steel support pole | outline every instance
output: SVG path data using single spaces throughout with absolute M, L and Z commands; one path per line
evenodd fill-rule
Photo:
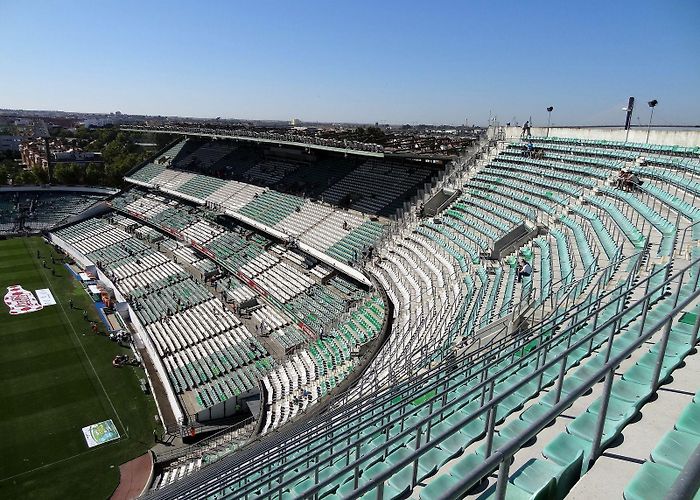
M 601 452 L 601 444 L 604 431 L 605 420 L 611 392 L 614 376 L 615 367 L 611 367 L 606 376 L 604 383 L 603 393 L 601 396 L 601 401 L 592 444 L 591 455 L 591 462 L 595 461 Z
M 660 385 L 660 380 L 659 380 L 668 343 L 673 320 L 673 318 L 669 318 L 664 329 L 662 338 L 658 344 L 659 346 L 659 351 L 651 380 L 651 388 L 654 393 Z
M 493 441 L 495 430 L 495 426 L 497 406 L 490 407 L 490 409 L 488 414 L 486 432 L 486 444 L 485 457 L 488 458 L 491 454 L 493 445 Z
M 499 466 L 498 472 L 498 476 L 496 488 L 495 495 L 496 500 L 505 500 L 506 496 L 506 492 L 508 483 L 509 467 L 510 467 L 511 457 L 505 457 L 502 461 Z

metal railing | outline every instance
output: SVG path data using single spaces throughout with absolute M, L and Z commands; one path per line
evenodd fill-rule
M 535 324 L 534 319 L 539 311 L 544 311 L 546 304 L 540 304 L 530 310 L 524 320 L 524 324 L 529 325 L 529 330 L 553 322 L 554 315 L 562 319 L 572 313 L 577 304 L 570 304 L 577 299 L 585 286 L 589 286 L 596 275 L 600 277 L 589 295 L 597 300 L 603 300 L 610 295 L 601 291 L 607 286 L 615 271 L 624 262 L 634 260 L 634 267 L 630 271 L 630 276 L 637 276 L 644 250 L 632 255 L 621 258 L 594 272 L 586 275 L 572 283 L 563 291 L 567 293 L 557 296 L 551 295 L 550 310 L 548 315 L 543 315 L 539 322 Z M 392 372 L 392 380 L 396 381 L 439 360 L 444 361 L 447 355 L 454 350 L 454 336 L 460 331 L 467 331 L 455 324 L 463 321 L 463 317 L 458 317 L 453 324 L 447 328 L 448 334 L 435 340 L 434 344 L 441 346 L 429 353 L 426 346 L 415 352 L 424 352 L 422 359 L 416 363 L 412 363 L 408 371 Z M 501 336 L 507 333 L 512 325 L 508 324 L 503 326 L 499 331 L 494 332 L 491 338 Z M 523 310 L 517 310 L 507 316 L 513 319 L 522 315 Z M 531 303 L 520 302 L 520 307 L 525 311 Z M 461 307 L 465 308 L 470 305 L 468 301 L 463 301 Z M 525 335 L 528 330 L 521 330 L 521 335 Z M 414 354 L 410 354 L 407 359 L 414 359 Z M 481 343 L 480 337 L 477 341 L 480 349 Z
M 700 445 L 698 445 L 688 459 L 685 465 L 676 478 L 664 500 L 687 500 L 695 497 L 700 487 Z
M 681 240 L 679 247 L 682 252 L 683 250 L 688 230 L 690 230 L 691 232 L 691 238 L 692 240 L 692 228 L 693 228 L 698 224 L 700 224 L 700 220 L 698 220 L 689 225 L 682 231 L 682 235 Z
M 616 369 L 622 362 L 660 330 L 664 328 L 663 335 L 658 343 L 660 347 L 654 371 L 650 381 L 652 391 L 656 391 L 660 383 L 659 376 L 668 343 L 672 323 L 676 315 L 700 296 L 700 291 L 696 287 L 692 293 L 674 307 L 667 317 L 658 321 L 644 332 L 645 325 L 642 325 L 642 333 L 637 340 L 618 354 L 613 356 L 602 366 L 592 374 L 578 387 L 561 399 L 562 383 L 558 382 L 556 387 L 558 403 L 533 422 L 513 439 L 495 451 L 481 464 L 475 468 L 455 485 L 445 491 L 447 497 L 456 498 L 464 494 L 487 474 L 498 467 L 498 475 L 495 498 L 499 500 L 505 498 L 508 480 L 509 468 L 512 456 L 528 441 L 538 434 L 551 421 L 556 418 L 578 398 L 604 377 L 603 393 L 600 398 L 601 403 L 595 427 L 595 432 L 591 446 L 591 461 L 595 460 L 602 451 L 601 441 Z M 700 319 L 700 314 L 693 327 L 691 338 L 691 345 L 696 345 Z M 505 396 L 500 396 L 492 401 L 497 405 Z M 555 366 L 556 362 L 549 362 L 546 367 Z M 357 493 L 361 493 L 363 489 L 359 489 Z
M 566 341 L 570 347 L 553 361 L 537 370 L 534 375 L 540 374 L 548 367 L 558 360 L 565 358 L 575 349 L 586 343 L 594 335 L 598 333 L 603 329 L 613 324 L 622 317 L 622 313 L 626 313 L 630 308 L 619 313 L 596 330 L 595 326 L 597 323 L 598 313 L 608 307 L 615 307 L 616 312 L 621 309 L 620 304 L 630 287 L 625 288 L 623 284 L 607 294 L 614 297 L 613 301 L 581 318 L 579 313 L 574 315 L 575 323 L 568 328 L 570 332 L 577 331 L 579 327 L 589 321 L 593 321 L 594 329 L 589 335 L 577 342 L 572 344 L 569 339 L 562 338 L 561 335 L 541 343 L 542 345 L 530 353 L 530 361 L 535 357 L 538 368 L 547 358 L 547 350 L 555 340 L 559 343 Z M 409 428 L 409 427 L 397 437 L 404 437 L 410 432 L 418 429 L 434 416 L 448 410 L 447 406 L 454 407 L 454 405 L 463 403 L 470 396 L 478 396 L 480 393 L 483 401 L 485 396 L 488 392 L 488 385 L 493 386 L 494 381 L 505 373 L 508 369 L 500 370 L 496 374 L 489 377 L 482 376 L 488 373 L 489 369 L 487 365 L 483 370 L 472 373 L 472 377 L 480 377 L 484 382 L 473 388 L 470 392 L 447 405 L 442 407 L 440 411 L 436 413 L 434 412 L 430 415 Z M 235 460 L 227 464 L 229 467 L 235 463 L 242 463 L 246 460 L 254 456 L 261 462 L 273 459 L 276 455 L 283 459 L 286 449 L 291 449 L 294 445 L 300 443 L 299 439 L 293 439 L 290 441 L 289 436 L 284 435 L 280 435 L 278 440 L 279 446 L 268 446 L 274 443 L 269 443 L 264 450 L 252 450 L 238 457 L 230 457 Z M 327 444 L 319 447 L 319 449 L 314 450 L 314 457 L 324 453 L 329 450 L 335 451 L 327 457 L 318 461 L 313 465 L 308 463 L 310 457 L 308 456 L 304 459 L 307 463 L 306 465 L 316 469 L 317 473 L 319 467 L 335 459 L 336 461 L 344 457 L 353 450 L 355 446 L 359 446 L 359 441 L 351 446 L 342 446 L 337 443 L 335 445 Z M 277 485 L 270 493 L 277 491 L 281 492 L 284 487 L 290 485 L 295 479 L 299 479 L 303 477 L 304 473 L 282 482 L 282 470 L 277 478 L 270 470 L 269 475 L 270 485 L 274 480 Z M 334 415 L 338 415 L 338 412 L 327 415 L 329 416 L 322 423 L 316 422 L 309 423 L 305 428 L 308 432 L 313 428 L 321 425 L 326 429 L 331 429 L 336 422 L 333 422 Z M 353 401 L 353 406 L 354 412 L 369 411 L 372 409 L 366 404 L 371 400 L 368 398 L 366 402 L 358 401 Z M 301 438 L 316 442 L 316 440 L 323 437 L 324 432 L 318 430 L 314 432 L 313 436 L 305 434 L 299 428 Z M 314 487 L 313 491 L 310 490 L 304 493 L 312 494 L 319 491 L 323 486 L 328 484 L 334 479 L 339 477 L 335 475 Z M 580 304 L 575 307 L 585 311 L 590 310 L 593 306 Z M 503 359 L 507 356 L 514 357 L 516 348 L 506 353 L 499 359 Z M 512 393 L 523 384 L 518 384 L 517 386 L 505 393 L 503 398 Z M 356 427 L 358 440 L 361 440 L 359 433 L 368 425 Z M 387 397 L 396 396 L 397 390 L 386 392 Z M 439 395 L 432 398 L 425 404 L 431 404 L 440 397 Z M 396 437 L 387 443 L 384 449 L 397 441 Z M 425 395 L 427 391 L 432 390 L 431 386 L 424 389 L 419 392 Z M 371 453 L 360 460 L 364 461 L 371 456 L 375 456 L 376 452 Z M 482 414 L 485 410 L 470 417 L 472 420 Z M 410 392 L 410 385 L 407 381 L 402 387 L 407 388 Z M 644 301 L 642 299 L 630 307 L 636 307 Z M 682 275 L 680 273 L 670 278 L 668 282 Z M 444 386 L 449 382 L 443 381 L 435 382 Z M 451 434 L 457 431 L 459 427 L 455 427 L 448 434 Z M 352 432 L 347 434 L 348 440 L 351 435 L 355 435 L 355 429 Z M 412 398 L 420 397 L 420 394 L 413 393 Z M 447 437 L 447 434 L 439 438 L 435 441 L 439 441 Z M 344 473 L 353 468 L 349 466 L 343 470 Z M 392 424 L 388 424 L 379 431 L 382 431 Z M 664 283 L 655 288 L 666 286 L 667 282 Z M 295 460 L 291 460 L 287 465 L 291 466 Z M 419 452 L 425 452 L 426 448 L 421 448 Z M 255 472 L 247 469 L 246 474 Z M 645 301 L 646 307 L 648 307 L 649 301 Z M 517 349 L 518 345 L 522 347 L 522 343 L 515 346 Z M 398 395 L 402 393 L 398 388 Z M 412 412 L 405 412 L 406 416 Z M 469 423 L 466 421 L 460 424 L 464 424 Z M 484 407 L 487 411 L 490 407 Z M 260 465 L 262 469 L 266 465 Z M 368 487 L 365 491 L 372 489 Z M 651 276 L 646 280 L 651 280 Z M 444 371 L 445 367 L 440 367 Z M 223 479 L 220 475 L 218 479 Z
M 644 319 L 649 305 L 648 294 L 606 321 L 584 338 L 577 341 L 550 361 L 546 361 L 546 350 L 542 357 L 543 363 L 534 372 L 491 399 L 473 413 L 432 439 L 429 438 L 431 414 L 419 420 L 414 427 L 417 431 L 417 449 L 392 463 L 392 468 L 373 476 L 371 480 L 359 487 L 359 466 L 357 462 L 341 467 L 339 471 L 304 491 L 302 497 L 317 496 L 323 488 L 347 473 L 353 473 L 356 487 L 351 497 L 358 497 L 378 487 L 378 498 L 383 499 L 383 482 L 405 466 L 413 466 L 413 485 L 418 472 L 418 461 L 421 456 L 466 425 L 482 416 L 486 416 L 486 456 L 485 461 L 459 480 L 457 484 L 443 492 L 446 498 L 459 498 L 491 471 L 499 469 L 496 498 L 501 499 L 505 497 L 511 457 L 528 441 L 573 403 L 579 397 L 605 376 L 605 386 L 592 446 L 592 458 L 597 457 L 601 451 L 600 446 L 609 397 L 612 389 L 612 380 L 617 366 L 661 328 L 665 327 L 654 372 L 651 382 L 653 392 L 658 388 L 660 371 L 668 342 L 672 322 L 675 316 L 699 296 L 696 271 L 694 291 L 679 303 L 677 293 L 673 311 L 665 318 L 659 321 L 645 331 L 646 324 L 642 324 L 639 338 L 617 355 L 610 357 L 611 343 L 624 315 L 643 304 Z M 496 412 L 499 404 L 530 382 L 542 376 L 546 370 L 561 364 L 560 372 L 556 385 L 557 402 L 553 408 L 535 421 L 513 439 L 496 450 L 491 449 L 494 437 Z M 584 346 L 593 335 L 603 332 L 611 326 L 605 363 L 580 385 L 561 399 L 561 394 L 568 356 L 578 348 Z M 357 459 L 365 463 L 371 458 L 378 458 L 378 453 L 408 435 L 409 431 L 404 431 L 380 447 Z M 695 264 L 700 263 L 699 259 L 656 288 L 663 287 L 678 279 L 678 293 L 686 273 Z M 692 346 L 696 343 L 700 319 L 698 315 L 691 338 Z M 428 442 L 420 446 L 420 434 L 422 426 L 426 426 Z M 493 379 L 487 392 L 492 395 L 495 383 Z M 441 406 L 437 413 L 443 413 L 445 408 Z
M 569 293 L 566 294 L 567 297 L 571 296 L 570 295 L 571 290 L 573 290 L 573 288 L 571 288 L 570 290 L 569 288 Z M 637 255 L 636 253 L 635 255 Z M 580 279 L 579 281 L 581 281 Z M 619 263 L 618 264 L 619 266 Z
M 195 456 L 209 448 L 214 448 L 223 444 L 229 443 L 233 441 L 233 433 L 250 425 L 256 421 L 255 417 L 251 417 L 223 429 L 210 436 L 208 436 L 200 441 L 191 445 L 177 448 L 168 449 L 158 452 L 154 452 L 155 456 L 156 462 L 164 462 L 169 461 L 187 456 Z

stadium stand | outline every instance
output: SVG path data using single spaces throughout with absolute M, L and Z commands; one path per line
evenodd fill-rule
M 241 421 L 195 444 L 158 457 L 159 471 L 147 498 L 300 498 L 304 497 L 441 498 L 478 497 L 561 498 L 605 477 L 604 454 L 608 448 L 632 445 L 623 437 L 644 427 L 659 411 L 658 388 L 682 380 L 695 359 L 700 314 L 698 282 L 700 275 L 699 147 L 628 142 L 566 136 L 567 130 L 524 138 L 491 130 L 469 162 L 456 164 L 437 184 L 427 184 L 431 171 L 384 158 L 293 159 L 230 141 L 194 139 L 180 141 L 127 176 L 133 187 L 108 200 L 111 213 L 72 219 L 107 195 L 69 192 L 0 193 L 0 233 L 56 228 L 51 236 L 84 266 L 92 265 L 127 304 L 131 323 L 183 415 L 180 429 L 224 412 Z M 619 493 L 630 499 L 666 496 L 697 447 L 696 400 L 687 398 L 685 411 L 669 412 L 664 430 L 651 429 L 641 463 L 618 472 Z M 420 217 L 420 208 L 438 188 L 460 188 L 450 205 L 432 218 Z M 493 258 L 500 241 L 514 234 L 520 235 L 500 258 Z M 620 182 L 634 173 L 641 183 Z M 523 263 L 532 268 L 531 275 L 522 275 Z
M 38 232 L 50 229 L 77 215 L 86 212 L 90 207 L 103 200 L 111 193 L 106 190 L 101 190 L 78 192 L 59 189 L 54 190 L 44 189 L 29 190 L 25 189 L 0 190 L 0 235 Z
M 155 160 L 130 175 L 127 179 L 163 186 L 200 199 L 216 202 L 208 197 L 226 184 L 236 186 L 242 183 L 272 188 L 285 192 L 311 198 L 319 197 L 332 203 L 353 208 L 367 214 L 391 215 L 431 177 L 433 170 L 417 165 L 411 165 L 394 160 L 371 159 L 364 162 L 351 161 L 337 158 L 329 159 L 311 157 L 304 160 L 275 155 L 275 150 L 265 154 L 258 148 L 229 141 L 204 142 L 194 139 L 185 139 Z M 177 175 L 176 171 L 192 173 L 205 174 L 205 178 Z
M 265 386 L 269 408 L 264 428 L 268 430 L 281 425 L 301 409 L 314 404 L 340 383 L 361 360 L 354 352 L 361 346 L 375 340 L 384 321 L 384 302 L 321 264 L 308 264 L 303 256 L 255 232 L 230 222 L 224 226 L 214 221 L 215 215 L 203 209 L 134 188 L 111 200 L 111 206 L 123 215 L 110 215 L 108 219 L 92 219 L 60 229 L 55 234 L 103 271 L 130 303 L 138 323 L 149 338 L 187 415 L 193 415 L 232 398 L 241 398 Z M 245 323 L 227 307 L 226 301 L 241 309 L 252 301 L 254 305 Z M 278 360 L 295 351 L 294 363 L 275 368 L 280 364 L 267 354 L 269 349 L 278 354 Z
M 221 303 L 208 289 L 191 278 L 183 268 L 149 246 L 103 219 L 92 219 L 61 229 L 56 234 L 74 247 L 107 273 L 110 279 L 130 301 L 139 322 L 152 340 L 165 366 L 172 385 L 183 398 L 183 403 L 190 415 L 232 396 L 239 395 L 254 388 L 256 380 L 272 367 L 272 360 L 262 346 Z
M 200 204 L 210 203 L 214 206 L 227 210 L 231 215 L 258 222 L 262 227 L 278 230 L 346 264 L 351 264 L 362 258 L 364 252 L 381 238 L 384 230 L 382 223 L 373 221 L 361 213 L 344 211 L 295 196 L 234 181 L 228 181 L 171 170 L 163 170 L 151 177 L 145 172 L 146 166 L 130 177 L 138 184 L 148 187 L 158 186 L 163 192 Z
M 265 439 L 250 442 L 198 472 L 151 492 L 150 496 L 168 498 L 338 497 L 423 498 L 491 497 L 560 498 L 601 471 L 596 461 L 628 431 L 645 425 L 645 415 L 658 411 L 653 395 L 662 384 L 671 383 L 694 355 L 699 323 L 700 230 L 697 205 L 698 148 L 550 136 L 495 142 L 471 167 L 457 172 L 462 193 L 447 209 L 429 221 L 408 213 L 375 247 L 365 269 L 376 278 L 395 307 L 391 334 L 359 379 L 344 393 L 330 396 L 329 410 L 296 426 L 275 426 L 276 420 L 306 409 L 295 390 L 307 359 L 295 355 L 271 371 L 263 382 L 278 399 L 264 424 Z M 642 498 L 647 487 L 664 497 L 695 448 L 687 433 L 694 406 L 678 417 L 677 427 L 647 454 L 651 459 L 626 479 L 625 498 Z M 317 231 L 340 243 L 346 238 L 328 214 L 321 224 L 307 224 L 300 215 L 311 202 L 304 201 L 289 217 L 288 228 L 310 237 Z M 537 229 L 511 253 L 498 261 L 488 258 L 495 242 L 522 224 Z M 642 185 L 622 187 L 616 182 L 623 168 L 639 175 Z M 313 309 L 290 301 L 300 314 L 322 314 L 338 308 Z M 519 262 L 530 263 L 533 274 L 520 277 Z M 361 171 L 339 186 L 347 191 Z M 316 368 L 337 369 L 317 362 Z M 310 286 L 311 296 L 322 292 Z
M 386 161 L 380 161 L 372 159 L 366 162 L 322 193 L 321 198 L 337 205 L 346 205 L 362 212 L 374 214 L 385 212 L 388 207 L 396 209 L 396 200 L 402 201 L 402 195 L 414 187 L 426 181 L 430 173 L 420 169 L 411 169 L 407 170 L 400 164 L 396 164 Z

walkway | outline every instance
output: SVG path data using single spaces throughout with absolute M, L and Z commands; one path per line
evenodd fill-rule
M 137 498 L 145 489 L 149 484 L 153 468 L 153 461 L 149 452 L 121 465 L 120 466 L 120 482 L 117 488 L 110 499 L 114 500 L 131 500 Z

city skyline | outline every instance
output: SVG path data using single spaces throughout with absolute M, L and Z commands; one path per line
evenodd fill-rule
M 498 116 L 501 123 L 532 118 L 535 124 L 547 123 L 546 106 L 554 106 L 553 125 L 619 124 L 625 119 L 622 108 L 631 94 L 638 99 L 632 123 L 643 126 L 648 119 L 647 100 L 659 99 L 653 121 L 660 125 L 700 123 L 700 66 L 695 61 L 700 45 L 700 33 L 693 25 L 700 8 L 695 2 L 594 2 L 575 9 L 552 2 L 463 5 L 444 2 L 427 6 L 415 2 L 355 3 L 328 8 L 327 4 L 306 1 L 294 6 L 270 1 L 243 6 L 214 1 L 203 8 L 191 2 L 178 2 L 173 9 L 157 3 L 75 3 L 69 8 L 59 2 L 45 1 L 31 7 L 15 3 L 5 4 L 0 41 L 5 48 L 0 93 L 0 108 L 51 109 L 90 113 L 120 112 L 131 114 L 258 120 L 290 120 L 357 123 L 385 123 L 486 124 L 490 116 Z M 33 37 L 24 36 L 22 18 L 32 15 Z

